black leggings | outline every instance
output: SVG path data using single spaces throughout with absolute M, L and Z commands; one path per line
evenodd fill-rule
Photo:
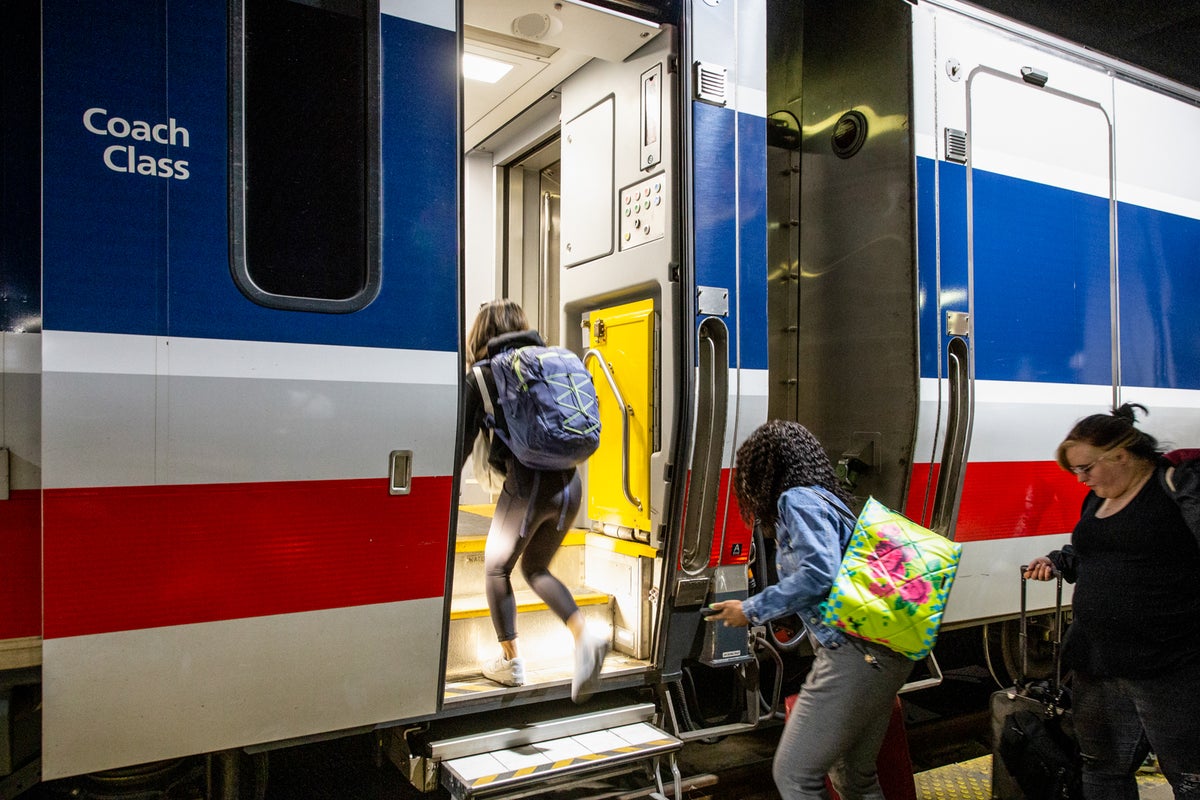
M 564 539 L 567 527 L 578 512 L 581 501 L 581 483 L 575 470 L 552 472 L 531 470 L 510 459 L 508 472 L 488 534 L 485 549 L 486 593 L 492 619 L 499 642 L 516 639 L 516 605 L 510 578 L 519 558 L 523 577 L 535 592 L 564 623 L 578 608 L 569 590 L 548 569 L 551 560 Z

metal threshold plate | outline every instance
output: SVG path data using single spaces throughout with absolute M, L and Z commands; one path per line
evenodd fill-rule
M 591 772 L 675 752 L 683 746 L 681 741 L 648 723 L 640 722 L 632 724 L 449 760 L 442 763 L 444 784 L 453 797 L 461 799 L 496 793 L 519 784 L 554 779 L 575 773 Z

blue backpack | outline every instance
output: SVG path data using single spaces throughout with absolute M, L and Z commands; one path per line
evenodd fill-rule
M 600 431 L 597 397 L 591 377 L 576 354 L 564 347 L 529 345 L 503 351 L 488 358 L 505 422 L 504 428 L 495 425 L 495 407 L 479 367 L 482 362 L 475 364 L 476 379 L 488 418 L 487 422 L 522 464 L 533 469 L 550 470 L 571 469 L 587 459 L 598 448 Z

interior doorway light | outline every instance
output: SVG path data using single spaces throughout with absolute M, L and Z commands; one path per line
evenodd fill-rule
M 512 70 L 513 65 L 507 63 L 468 52 L 463 54 L 462 68 L 464 78 L 494 84 Z

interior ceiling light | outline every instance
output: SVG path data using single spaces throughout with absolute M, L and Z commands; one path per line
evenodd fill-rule
M 514 65 L 468 52 L 463 54 L 463 60 L 462 65 L 464 78 L 487 83 L 494 84 L 512 70 Z

